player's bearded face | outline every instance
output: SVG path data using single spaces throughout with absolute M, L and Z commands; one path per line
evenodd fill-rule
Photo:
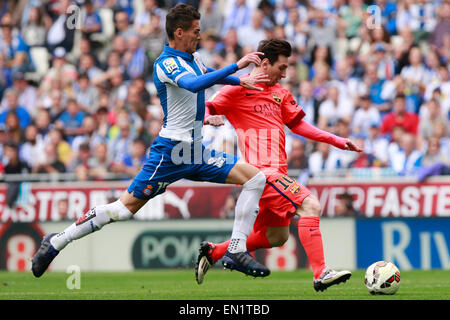
M 192 25 L 190 29 L 184 31 L 183 36 L 184 44 L 186 49 L 185 51 L 190 53 L 194 53 L 196 51 L 198 43 L 199 42 L 201 38 L 200 31 L 199 20 L 195 20 Z
M 279 82 L 281 79 L 286 77 L 286 72 L 288 65 L 288 58 L 284 56 L 279 56 L 278 60 L 272 65 L 267 59 L 267 64 L 265 67 L 265 72 L 269 77 L 270 82 L 267 83 L 268 86 L 272 86 Z

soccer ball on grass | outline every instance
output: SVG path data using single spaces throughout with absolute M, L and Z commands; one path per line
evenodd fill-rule
M 379 294 L 392 295 L 396 293 L 399 288 L 401 279 L 399 270 L 393 263 L 389 262 L 382 261 L 378 261 L 369 266 L 366 271 L 365 278 L 365 285 L 368 290 L 371 294 Z

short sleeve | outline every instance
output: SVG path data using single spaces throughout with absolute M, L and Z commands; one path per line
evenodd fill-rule
M 226 115 L 226 114 L 232 105 L 233 105 L 236 98 L 236 94 L 239 88 L 241 87 L 227 85 L 227 86 L 222 87 L 215 95 L 213 95 L 210 101 L 212 103 L 215 110 L 217 114 L 222 115 Z
M 160 81 L 164 83 L 170 83 L 174 85 L 178 85 L 177 84 L 178 79 L 187 74 L 189 74 L 189 71 L 179 63 L 178 59 L 174 57 L 166 57 L 157 62 L 156 67 L 157 76 Z
M 292 127 L 299 123 L 304 117 L 306 115 L 304 111 L 294 98 L 291 93 L 287 92 L 283 100 L 282 105 L 282 113 L 283 121 L 287 126 L 291 128 Z

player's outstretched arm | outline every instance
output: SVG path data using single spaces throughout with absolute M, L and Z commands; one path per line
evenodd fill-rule
M 246 55 L 237 62 L 226 67 L 204 74 L 200 76 L 196 76 L 190 73 L 187 73 L 178 79 L 177 83 L 180 87 L 190 91 L 196 93 L 201 90 L 205 89 L 221 82 L 228 76 L 233 73 L 240 69 L 247 67 L 249 64 L 253 63 L 257 65 L 261 63 L 260 55 L 264 54 L 260 52 L 253 52 Z
M 349 139 L 340 137 L 326 131 L 320 129 L 310 124 L 304 120 L 301 120 L 293 124 L 288 125 L 292 132 L 296 134 L 300 135 L 308 139 L 320 142 L 324 142 L 332 145 L 340 149 L 358 152 L 364 151 L 357 145 Z

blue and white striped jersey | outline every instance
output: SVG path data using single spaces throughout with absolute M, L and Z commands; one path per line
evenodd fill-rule
M 178 86 L 178 80 L 189 73 L 198 76 L 206 73 L 206 67 L 200 62 L 198 53 L 192 54 L 174 49 L 166 45 L 161 55 L 156 61 L 154 65 L 154 80 L 164 113 L 164 123 L 159 136 L 176 140 L 188 142 L 198 141 L 202 138 L 201 133 L 205 110 L 205 98 L 204 89 L 194 93 Z
M 159 135 L 162 137 L 174 140 L 188 142 L 194 142 L 201 141 L 202 137 L 202 129 L 205 111 L 205 88 L 209 87 L 217 83 L 230 84 L 239 84 L 240 79 L 229 75 L 237 71 L 239 66 L 235 63 L 219 70 L 214 70 L 205 66 L 201 61 L 198 53 L 191 54 L 186 52 L 177 50 L 166 45 L 163 51 L 154 64 L 154 81 L 164 113 L 164 123 Z

